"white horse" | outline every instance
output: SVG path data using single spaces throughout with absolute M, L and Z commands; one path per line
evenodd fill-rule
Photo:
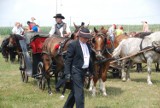
M 117 57 L 119 56 L 124 57 L 132 55 L 139 52 L 141 50 L 140 47 L 141 44 L 142 48 L 142 49 L 147 47 L 150 46 L 152 47 L 153 45 L 153 43 L 155 43 L 159 45 L 160 41 L 160 32 L 156 32 L 151 34 L 150 35 L 145 37 L 143 41 L 143 43 L 141 38 L 129 38 L 122 41 L 119 45 L 114 51 L 113 53 L 113 57 Z M 125 72 L 125 67 L 126 63 L 129 59 L 132 60 L 133 63 L 147 63 L 148 76 L 147 79 L 148 84 L 150 85 L 152 84 L 151 77 L 151 66 L 153 62 L 155 63 L 160 62 L 160 54 L 155 51 L 156 50 L 150 50 L 152 51 L 148 51 L 137 55 L 126 59 L 122 60 L 122 81 L 130 80 L 130 78 L 129 69 L 127 68 Z

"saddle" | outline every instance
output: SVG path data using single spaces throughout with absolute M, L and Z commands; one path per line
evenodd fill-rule
M 133 37 L 142 38 L 142 39 L 146 37 L 144 36 L 147 36 L 151 34 L 152 33 L 154 32 L 140 32 L 138 33 Z
M 63 55 L 62 49 L 64 48 L 66 44 L 71 38 L 67 38 L 62 42 L 60 42 L 60 44 L 59 48 L 57 52 L 58 55 Z

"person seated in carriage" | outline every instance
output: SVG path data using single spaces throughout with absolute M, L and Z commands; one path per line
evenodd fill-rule
M 52 18 L 55 18 L 56 24 L 53 25 L 49 33 L 50 37 L 53 36 L 65 37 L 69 37 L 71 33 L 69 26 L 67 26 L 67 24 L 61 20 L 65 19 L 65 17 L 61 14 L 55 14 L 57 15 Z
M 33 22 L 27 21 L 28 29 L 29 32 L 38 32 L 38 26 Z
M 21 25 L 20 22 L 16 22 L 14 28 L 13 26 L 12 32 L 13 34 L 22 35 L 24 34 L 24 30 Z

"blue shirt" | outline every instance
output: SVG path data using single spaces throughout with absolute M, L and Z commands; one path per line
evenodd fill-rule
M 38 32 L 38 27 L 37 26 L 33 26 L 32 30 L 35 32 Z

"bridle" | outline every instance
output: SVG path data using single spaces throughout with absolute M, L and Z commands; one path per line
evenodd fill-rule
M 101 36 L 104 40 L 104 44 L 102 49 L 100 50 L 98 50 L 94 49 L 94 45 L 93 45 L 95 43 L 91 42 L 92 43 L 91 45 L 92 45 L 92 50 L 96 55 L 97 52 L 101 52 L 102 56 L 102 58 L 106 58 L 102 55 L 105 54 L 106 50 L 106 45 L 107 47 L 106 43 L 106 39 L 107 41 L 106 36 L 106 35 L 102 33 L 100 33 L 96 34 L 96 35 L 94 38 L 93 37 L 91 41 L 94 39 L 95 39 L 95 37 L 100 37 Z

